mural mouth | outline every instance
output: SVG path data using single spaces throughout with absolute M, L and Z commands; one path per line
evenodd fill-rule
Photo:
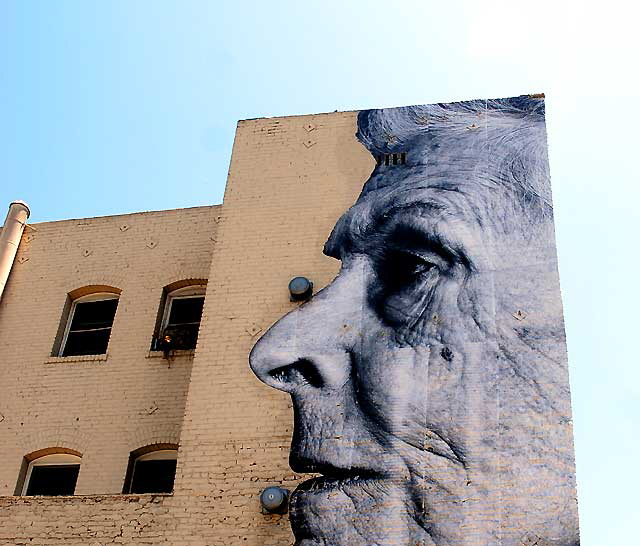
M 309 471 L 317 472 L 322 475 L 302 482 L 296 489 L 296 493 L 307 493 L 320 492 L 335 489 L 339 489 L 362 485 L 369 482 L 380 481 L 386 477 L 378 472 L 361 468 L 340 468 L 329 465 L 314 465 L 314 469 Z

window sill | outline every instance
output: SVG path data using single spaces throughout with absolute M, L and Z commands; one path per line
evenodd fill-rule
M 172 497 L 174 493 L 144 493 L 136 494 L 104 493 L 101 494 L 58 495 L 49 496 L 41 495 L 4 495 L 0 496 L 0 501 L 41 501 L 45 500 L 50 501 L 62 501 L 77 500 L 81 502 L 84 500 L 93 499 L 99 501 L 103 499 L 112 499 L 117 501 L 119 499 L 133 500 L 143 498 L 148 498 L 152 499 L 159 497 Z
M 108 358 L 108 354 L 91 355 L 62 356 L 56 357 L 52 356 L 45 359 L 45 363 L 56 363 L 79 362 L 105 362 Z
M 193 358 L 195 351 L 194 349 L 186 349 L 182 350 L 176 350 L 169 353 L 169 359 L 180 358 Z M 164 351 L 149 351 L 145 358 L 153 359 L 158 358 L 164 359 Z

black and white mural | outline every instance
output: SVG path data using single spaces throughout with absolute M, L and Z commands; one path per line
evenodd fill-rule
M 297 545 L 428 545 L 575 546 L 579 543 L 570 401 L 563 319 L 558 277 L 544 119 L 544 100 L 534 95 L 514 98 L 363 111 L 359 113 L 357 138 L 377 162 L 356 203 L 337 221 L 323 252 L 341 262 L 341 271 L 330 285 L 276 323 L 256 344 L 250 358 L 253 371 L 265 384 L 289 393 L 293 399 L 295 427 L 289 462 L 294 471 L 320 474 L 298 486 L 291 499 L 290 516 Z

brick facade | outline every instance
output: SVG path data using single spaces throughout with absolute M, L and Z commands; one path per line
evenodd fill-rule
M 353 203 L 373 165 L 373 159 L 355 139 L 356 112 L 242 121 L 237 128 L 224 205 L 37 224 L 27 227 L 0 308 L 0 460 L 0 544 L 60 544 L 97 546 L 107 544 L 280 545 L 292 542 L 287 516 L 261 514 L 258 496 L 263 487 L 279 483 L 292 490 L 302 477 L 292 473 L 287 464 L 292 418 L 288 396 L 262 386 L 248 368 L 247 356 L 257 337 L 295 304 L 288 301 L 287 282 L 297 274 L 311 277 L 318 291 L 337 273 L 338 262 L 321 254 L 322 246 L 337 218 Z M 51 356 L 69 292 L 88 286 L 109 286 L 121 291 L 106 358 Z M 149 350 L 164 287 L 185 279 L 208 279 L 205 308 L 196 353 L 176 355 L 170 362 Z M 83 453 L 75 497 L 45 498 L 12 497 L 24 455 L 56 445 Z M 180 444 L 174 495 L 120 495 L 130 451 L 158 442 Z

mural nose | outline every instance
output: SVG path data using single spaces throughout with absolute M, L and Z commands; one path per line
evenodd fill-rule
M 350 358 L 347 352 L 341 350 L 337 347 L 333 348 L 327 347 L 324 351 L 312 350 L 305 350 L 304 344 L 295 351 L 278 345 L 273 336 L 269 335 L 260 340 L 253 349 L 250 358 L 250 364 L 253 371 L 260 380 L 273 387 L 291 393 L 300 393 L 304 390 L 333 389 L 343 386 L 348 380 L 350 375 Z
M 280 344 L 275 336 L 271 332 L 257 343 L 250 355 L 250 365 L 252 370 L 261 381 L 275 388 L 291 393 L 299 387 L 306 385 L 316 388 L 321 388 L 324 382 L 319 372 L 310 359 L 300 356 L 304 353 L 294 351 Z
M 350 375 L 351 360 L 344 335 L 344 329 L 332 326 L 326 318 L 333 316 L 323 308 L 332 301 L 320 297 L 319 301 L 313 301 L 305 307 L 297 309 L 281 319 L 255 344 L 250 356 L 250 365 L 257 377 L 265 383 L 277 389 L 292 393 L 312 389 L 330 389 L 344 385 Z
M 358 338 L 358 329 L 353 326 L 361 323 L 363 306 L 361 301 L 362 267 L 357 265 L 355 261 L 350 268 L 344 267 L 339 275 L 330 284 L 315 295 L 312 300 L 281 318 L 255 345 L 250 356 L 250 365 L 257 377 L 270 386 L 287 392 L 299 394 L 319 389 L 332 389 L 344 386 L 351 376 L 352 352 Z

